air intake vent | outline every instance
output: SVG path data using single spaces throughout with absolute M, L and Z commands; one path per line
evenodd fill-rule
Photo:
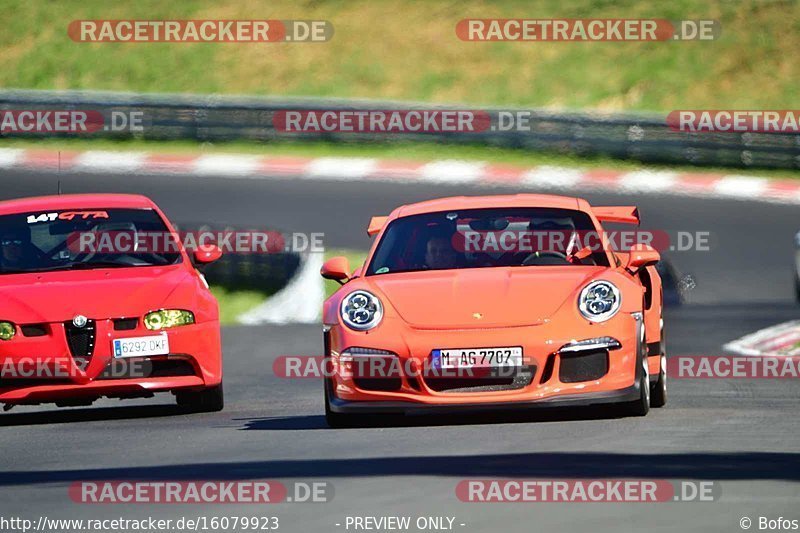
M 85 326 L 80 328 L 75 326 L 72 322 L 65 322 L 65 331 L 70 351 L 73 357 L 91 357 L 95 343 L 95 320 L 88 320 Z
M 22 334 L 26 337 L 35 337 L 46 336 L 48 333 L 47 324 L 29 324 L 27 325 L 21 325 L 20 327 Z
M 119 331 L 126 330 L 132 330 L 136 328 L 138 323 L 138 318 L 120 318 L 113 321 L 114 325 L 114 329 Z

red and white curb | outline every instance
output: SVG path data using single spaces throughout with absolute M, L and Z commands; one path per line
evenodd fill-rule
M 298 270 L 286 286 L 261 304 L 237 317 L 237 321 L 243 324 L 253 325 L 269 323 L 274 324 L 306 324 L 318 322 L 325 296 L 324 284 L 320 272 L 323 262 L 323 253 L 309 253 L 301 257 L 301 263 Z
M 772 326 L 741 337 L 724 345 L 722 349 L 738 354 L 749 356 L 800 356 L 800 320 L 793 320 Z
M 621 171 L 617 170 L 585 169 L 552 166 L 526 167 L 470 161 L 444 160 L 423 162 L 347 157 L 328 157 L 312 158 L 226 154 L 182 155 L 135 152 L 97 151 L 74 152 L 45 150 L 0 148 L 0 169 L 20 169 L 98 173 L 112 175 L 147 174 L 165 174 L 264 179 L 291 177 L 309 179 L 352 181 L 389 181 L 440 184 L 467 184 L 486 187 L 513 187 L 524 190 L 602 191 L 637 194 L 662 194 L 800 204 L 800 180 L 763 178 L 750 175 L 677 172 L 658 170 Z

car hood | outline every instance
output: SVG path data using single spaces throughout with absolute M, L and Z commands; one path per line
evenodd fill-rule
M 582 266 L 554 267 L 543 267 L 491 268 L 426 272 L 400 273 L 396 275 L 370 276 L 369 280 L 388 301 L 400 317 L 412 327 L 426 329 L 511 327 L 540 324 L 553 315 L 566 302 L 574 302 L 578 290 L 606 268 Z
M 19 323 L 58 322 L 68 320 L 78 314 L 97 319 L 132 316 L 139 316 L 150 310 L 159 308 L 180 284 L 191 277 L 191 272 L 182 265 L 172 265 L 165 267 L 146 267 L 60 271 L 25 274 L 8 274 L 0 276 L 0 320 L 8 320 Z

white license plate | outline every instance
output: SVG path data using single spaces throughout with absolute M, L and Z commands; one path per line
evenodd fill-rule
M 115 358 L 142 357 L 157 355 L 164 355 L 169 353 L 169 344 L 167 334 L 161 334 L 163 335 L 140 337 L 136 337 L 117 339 L 113 339 L 113 352 Z
M 434 362 L 438 360 L 440 368 L 491 368 L 500 367 L 505 368 L 522 366 L 522 347 L 500 347 L 494 348 L 442 349 L 433 351 Z

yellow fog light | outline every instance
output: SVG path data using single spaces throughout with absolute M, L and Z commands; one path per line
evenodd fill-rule
M 144 318 L 144 323 L 147 329 L 152 330 L 158 330 L 195 323 L 193 312 L 182 310 L 159 310 L 147 314 Z
M 15 336 L 16 330 L 14 324 L 10 322 L 2 321 L 0 323 L 0 340 L 9 340 Z

